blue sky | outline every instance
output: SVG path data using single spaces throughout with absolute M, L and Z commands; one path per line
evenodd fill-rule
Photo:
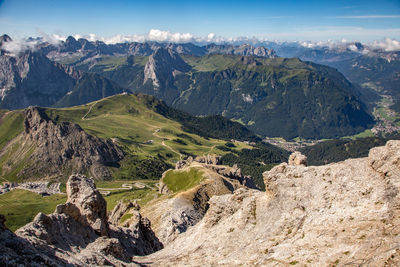
M 265 1 L 254 0 L 240 1 L 190 1 L 172 0 L 168 1 L 88 0 L 0 0 L 0 25 L 1 31 L 15 37 L 39 36 L 44 34 L 57 34 L 63 36 L 79 34 L 85 36 L 93 33 L 98 36 L 109 37 L 119 34 L 124 35 L 147 35 L 152 28 L 173 33 L 188 33 L 196 37 L 205 37 L 211 33 L 225 38 L 242 36 L 262 38 L 272 40 L 336 40 L 345 39 L 350 40 L 369 41 L 381 39 L 385 37 L 400 39 L 400 0 L 358 1 L 323 0 L 315 1 L 289 1 L 285 0 Z

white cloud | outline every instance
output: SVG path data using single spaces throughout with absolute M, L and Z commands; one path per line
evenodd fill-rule
M 188 33 L 172 33 L 168 31 L 164 31 L 156 29 L 151 29 L 147 35 L 147 39 L 151 41 L 166 42 L 185 43 L 194 41 L 194 38 L 192 34 Z
M 17 38 L 3 44 L 2 49 L 3 49 L 14 55 L 20 52 L 28 50 L 36 50 L 38 45 L 39 44 L 45 42 L 55 45 L 58 45 L 61 41 L 65 40 L 65 37 L 55 34 L 50 35 L 46 34 L 43 32 L 39 32 L 41 36 L 40 38 L 32 39 Z
M 382 41 L 374 41 L 371 45 L 372 47 L 377 49 L 381 49 L 385 51 L 400 51 L 400 41 L 393 39 L 389 38 L 386 38 Z
M 372 40 L 380 39 L 384 36 L 400 36 L 400 28 L 388 29 L 367 29 L 360 27 L 315 27 L 313 28 L 301 28 L 294 32 L 284 32 L 272 33 L 268 35 L 263 35 L 255 37 L 224 37 L 211 33 L 202 37 L 195 36 L 190 33 L 175 33 L 156 29 L 152 29 L 146 34 L 121 35 L 121 34 L 109 37 L 98 36 L 92 33 L 87 35 L 77 34 L 73 35 L 75 39 L 84 38 L 90 41 L 94 41 L 98 40 L 110 44 L 129 42 L 141 42 L 152 41 L 161 42 L 184 43 L 191 42 L 202 45 L 210 43 L 255 44 L 261 44 L 269 40 L 274 40 L 278 43 L 283 43 L 277 40 L 300 40 L 298 41 L 291 41 L 308 48 L 324 47 L 333 48 L 347 48 L 353 51 L 358 51 L 353 41 L 356 39 L 362 39 L 363 36 L 370 36 Z M 13 53 L 28 49 L 34 49 L 40 41 L 44 41 L 56 45 L 67 38 L 56 34 L 50 35 L 40 32 L 42 37 L 38 39 L 18 39 L 4 45 L 5 49 Z M 373 41 L 369 46 L 374 49 L 381 49 L 387 51 L 391 51 L 400 50 L 400 42 L 394 39 L 387 38 L 380 41 Z M 326 35 L 337 39 L 335 40 L 328 40 L 322 41 Z M 309 38 L 309 41 L 301 41 L 305 37 Z

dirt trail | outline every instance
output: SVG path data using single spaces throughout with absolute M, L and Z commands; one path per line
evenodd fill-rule
M 177 151 L 173 149 L 173 148 L 166 144 L 165 143 L 163 140 L 161 143 L 162 147 L 163 146 L 170 150 L 172 152 L 178 155 L 179 155 L 180 159 L 181 161 L 182 159 L 183 155 Z M 155 130 L 152 135 L 162 139 L 165 138 L 156 134 L 162 130 L 159 128 Z
M 120 188 L 101 188 L 99 187 L 97 188 L 101 193 L 102 194 L 107 196 L 108 195 L 112 192 L 110 191 L 125 190 L 132 190 L 134 186 L 135 187 L 139 189 L 143 189 L 147 187 L 153 190 L 157 189 L 144 183 L 138 182 L 136 182 L 132 184 L 122 184 Z
M 92 104 L 94 105 L 91 105 L 89 109 L 85 115 L 80 119 L 82 120 L 89 120 L 85 118 L 87 117 L 86 116 L 90 113 L 92 109 L 98 102 L 99 101 L 97 101 Z

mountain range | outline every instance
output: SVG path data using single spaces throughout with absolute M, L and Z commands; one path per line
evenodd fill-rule
M 35 51 L 29 51 L 11 55 L 3 50 L 1 57 L 0 66 L 3 71 L 0 107 L 10 109 L 21 108 L 31 105 L 63 107 L 82 104 L 125 91 L 153 95 L 175 108 L 180 109 L 197 116 L 212 115 L 221 115 L 240 122 L 262 137 L 283 137 L 287 139 L 298 137 L 310 139 L 329 138 L 352 135 L 372 127 L 373 120 L 367 109 L 379 98 L 379 94 L 361 87 L 358 80 L 351 76 L 352 71 L 342 71 L 356 83 L 354 87 L 344 76 L 334 69 L 325 66 L 296 59 L 277 58 L 275 52 L 260 46 L 256 47 L 249 45 L 214 45 L 198 46 L 191 44 L 142 43 L 108 44 L 69 37 L 66 41 L 57 46 L 46 43 L 38 43 Z M 322 63 L 330 62 L 331 65 L 343 66 L 340 60 L 346 60 L 360 54 L 352 50 L 337 51 L 324 49 L 325 58 L 315 52 Z M 361 50 L 365 48 L 360 44 L 354 44 Z M 311 59 L 304 54 L 304 59 Z M 53 81 L 50 77 L 58 77 Z M 364 73 L 358 76 L 366 77 Z M 6 41 L 11 39 L 4 37 Z

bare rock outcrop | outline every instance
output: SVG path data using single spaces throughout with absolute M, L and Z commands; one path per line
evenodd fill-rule
M 33 153 L 29 156 L 28 163 L 18 175 L 22 179 L 28 179 L 39 175 L 44 179 L 58 178 L 71 170 L 81 173 L 87 172 L 97 179 L 102 179 L 112 176 L 107 166 L 116 166 L 120 160 L 124 157 L 124 151 L 110 140 L 99 138 L 88 134 L 77 124 L 66 122 L 57 123 L 50 119 L 42 109 L 37 107 L 31 107 L 25 110 L 24 132 L 22 137 L 23 143 L 19 150 L 26 153 L 32 147 L 34 147 Z
M 177 73 L 186 72 L 192 68 L 176 53 L 170 49 L 161 48 L 157 48 L 154 53 L 150 56 L 148 61 L 145 66 L 144 71 L 144 83 L 151 79 L 153 85 L 156 89 L 169 83 L 173 81 L 173 78 Z
M 142 258 L 134 257 L 139 262 L 152 262 L 152 266 L 198 265 L 219 266 L 288 266 L 292 265 L 305 266 L 400 266 L 400 260 L 400 167 L 400 141 L 389 141 L 386 146 L 371 149 L 368 158 L 353 159 L 318 167 L 283 163 L 264 173 L 266 193 L 245 188 L 236 190 L 233 194 L 214 196 L 209 200 L 209 208 L 201 221 L 181 234 L 164 249 L 151 255 Z
M 5 217 L 2 215 L 0 215 L 0 265 L 3 266 L 64 266 L 67 262 L 53 255 L 52 256 L 52 251 L 44 249 L 39 247 L 37 248 L 24 239 L 19 237 L 6 228 L 4 224 L 5 222 Z
M 58 205 L 56 209 L 56 213 L 61 214 L 65 214 L 72 218 L 76 221 L 85 226 L 89 226 L 98 234 L 102 236 L 108 236 L 109 232 L 107 220 L 106 206 L 106 202 L 102 196 L 96 188 L 93 179 L 88 179 L 82 175 L 72 175 L 69 179 L 66 185 L 66 190 L 68 198 L 66 204 Z
M 302 165 L 307 166 L 307 157 L 299 152 L 300 151 L 295 151 L 289 156 L 288 163 L 290 165 Z
M 124 217 L 122 216 L 131 210 L 135 210 L 138 211 L 140 207 L 139 206 L 137 203 L 137 201 L 126 201 L 120 200 L 114 208 L 109 217 L 109 222 L 114 225 L 118 226 L 121 222 L 121 218 Z
M 45 255 L 50 255 L 48 260 L 58 261 L 75 265 L 104 265 L 127 266 L 132 264 L 130 260 L 133 255 L 146 255 L 162 248 L 162 245 L 152 231 L 150 222 L 139 214 L 139 219 L 125 228 L 110 224 L 107 219 L 106 204 L 104 199 L 95 187 L 93 180 L 81 175 L 72 175 L 67 183 L 67 203 L 57 206 L 55 213 L 48 215 L 40 213 L 35 217 L 34 221 L 16 231 L 16 236 L 31 247 L 45 251 Z
M 198 156 L 193 160 L 200 163 L 216 165 L 220 164 L 221 158 L 221 157 L 214 154 L 209 154 L 205 156 Z
M 142 211 L 144 215 L 151 220 L 155 232 L 160 241 L 165 245 L 171 242 L 179 235 L 185 232 L 191 227 L 197 224 L 201 220 L 208 210 L 210 197 L 218 195 L 230 194 L 239 188 L 245 187 L 256 188 L 253 183 L 251 177 L 243 176 L 240 170 L 237 166 L 229 167 L 231 166 L 216 165 L 220 163 L 220 157 L 215 155 L 200 156 L 194 159 L 190 157 L 186 160 L 180 161 L 176 164 L 175 170 L 169 170 L 176 173 L 184 172 L 190 173 L 190 170 L 194 169 L 202 173 L 203 179 L 199 184 L 185 190 L 173 193 L 163 181 L 165 176 L 168 171 L 164 173 L 159 184 L 159 192 L 162 194 L 167 194 L 174 197 L 167 196 L 147 205 Z

